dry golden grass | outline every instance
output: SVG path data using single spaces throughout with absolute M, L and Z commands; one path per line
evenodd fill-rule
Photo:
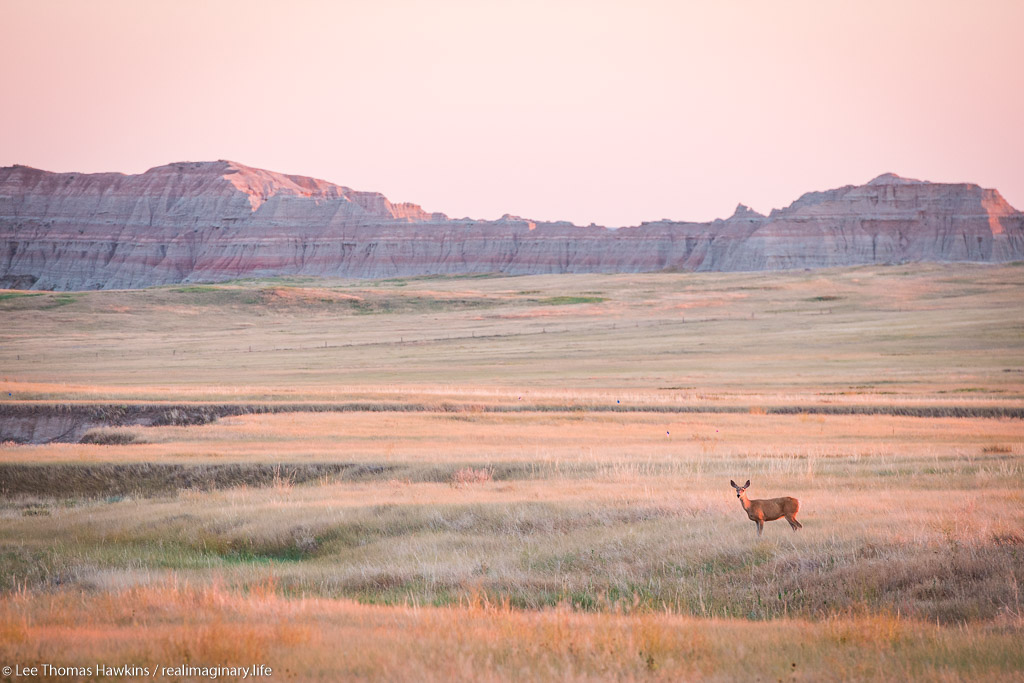
M 92 667 L 98 662 L 115 662 L 143 667 L 194 665 L 213 666 L 270 665 L 275 679 L 429 681 L 474 680 L 834 680 L 838 677 L 860 680 L 1021 680 L 1024 663 L 1018 632 L 1000 626 L 967 631 L 890 617 L 862 617 L 814 622 L 786 619 L 766 624 L 741 620 L 699 619 L 654 613 L 636 615 L 577 613 L 564 608 L 540 612 L 518 612 L 477 599 L 455 608 L 378 607 L 341 600 L 281 598 L 269 583 L 243 596 L 217 587 L 197 589 L 171 583 L 84 596 L 64 592 L 34 597 L 15 595 L 0 600 L 0 658 L 6 662 Z
M 401 466 L 526 464 L 595 465 L 601 464 L 681 466 L 681 473 L 691 468 L 717 467 L 721 474 L 730 474 L 723 464 L 748 463 L 754 466 L 763 460 L 794 463 L 789 471 L 819 473 L 831 463 L 866 469 L 910 463 L 920 468 L 940 459 L 963 469 L 985 464 L 994 467 L 993 474 L 1020 476 L 1020 456 L 1024 455 L 1024 421 L 1012 419 L 954 418 L 920 418 L 893 416 L 541 412 L 533 413 L 325 413 L 241 415 L 203 426 L 108 429 L 137 440 L 129 444 L 90 444 L 0 445 L 2 460 L 9 463 L 118 463 L 143 461 L 156 463 L 283 462 L 354 462 Z
M 49 294 L 0 300 L 2 390 L 23 399 L 267 401 L 271 400 L 343 401 L 396 390 L 413 400 L 419 386 L 460 396 L 480 389 L 514 402 L 523 391 L 596 392 L 615 400 L 623 390 L 636 390 L 648 396 L 668 392 L 698 401 L 732 400 L 739 396 L 787 397 L 784 402 L 867 400 L 1018 401 L 1024 397 L 1024 362 L 1018 321 L 1024 318 L 1024 269 L 1014 266 L 959 266 L 922 265 L 785 273 L 604 275 L 410 279 L 377 283 L 290 281 L 293 294 L 270 306 L 264 300 L 283 283 L 258 281 L 216 286 L 158 288 L 140 291 Z M 379 302 L 366 311 L 320 299 L 361 296 Z M 597 297 L 603 302 L 550 305 L 552 301 L 585 301 Z
M 0 662 L 241 665 L 260 661 L 295 679 L 824 680 L 1022 680 L 1024 621 L 1019 588 L 1024 578 L 1024 420 L 775 413 L 773 409 L 864 406 L 1024 408 L 1022 267 L 912 266 L 807 273 L 407 279 L 380 282 L 258 281 L 147 290 L 0 298 L 0 385 L 8 401 L 203 403 L 371 402 L 438 407 L 424 412 L 305 412 L 241 415 L 200 426 L 97 428 L 91 443 L 0 446 Z M 750 497 L 797 496 L 804 530 L 770 522 L 759 540 L 727 481 L 751 478 Z M 657 408 L 719 408 L 732 413 L 658 413 Z M 613 406 L 652 408 L 647 412 L 595 412 Z M 528 405 L 531 412 L 485 412 Z
M 1004 454 L 906 456 L 877 450 L 869 455 L 813 457 L 785 454 L 702 454 L 662 459 L 590 459 L 588 455 L 528 463 L 526 467 L 446 465 L 442 459 L 381 472 L 362 481 L 322 480 L 296 486 L 284 475 L 262 489 L 244 486 L 212 491 L 189 490 L 152 498 L 115 496 L 97 500 L 74 495 L 15 497 L 3 504 L 1 587 L 41 589 L 62 585 L 100 591 L 159 580 L 169 575 L 198 584 L 220 581 L 238 590 L 272 579 L 287 594 L 342 596 L 395 603 L 452 604 L 479 592 L 523 608 L 567 603 L 589 610 L 618 609 L 625 605 L 705 616 L 822 618 L 849 613 L 902 615 L 951 623 L 1014 619 L 1021 613 L 1018 587 L 1024 576 L 1018 556 L 1024 545 L 1020 458 Z M 797 495 L 805 529 L 794 535 L 785 525 L 769 524 L 764 538 L 758 539 L 726 482 L 738 476 L 753 479 L 753 496 Z M 458 481 L 459 471 L 486 472 L 492 481 Z

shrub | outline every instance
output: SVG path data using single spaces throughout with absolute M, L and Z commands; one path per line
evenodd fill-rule
M 86 444 L 109 445 L 126 445 L 138 443 L 148 443 L 148 441 L 133 431 L 127 429 L 113 428 L 98 428 L 89 430 L 81 439 L 80 443 Z
M 458 470 L 452 476 L 451 485 L 456 488 L 460 488 L 471 484 L 488 482 L 492 480 L 492 474 L 490 470 L 485 468 L 477 469 L 471 467 L 467 467 Z

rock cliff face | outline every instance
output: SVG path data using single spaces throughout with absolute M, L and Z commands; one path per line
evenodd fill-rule
M 865 185 L 808 193 L 788 207 L 763 216 L 740 204 L 732 217 L 707 223 L 660 221 L 627 228 L 578 227 L 568 223 L 541 223 L 507 215 L 496 221 L 454 220 L 411 204 L 394 204 L 379 193 L 360 192 L 315 179 L 274 173 L 227 161 L 163 165 L 139 175 L 51 173 L 22 166 L 0 168 L 0 287 L 68 290 L 130 288 L 164 284 L 286 274 L 372 278 L 413 275 L 500 272 L 512 274 L 538 273 L 759 270 L 916 261 L 964 261 L 997 262 L 1024 258 L 1024 215 L 1010 207 L 997 192 L 969 184 L 936 184 L 883 175 Z

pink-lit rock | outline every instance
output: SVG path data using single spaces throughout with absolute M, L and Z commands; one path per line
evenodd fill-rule
M 936 184 L 883 175 L 865 185 L 808 193 L 786 208 L 763 216 L 740 204 L 731 218 L 705 223 L 660 221 L 619 229 L 532 221 L 508 215 L 496 221 L 457 220 L 424 211 L 415 204 L 394 204 L 378 193 L 360 192 L 312 178 L 284 175 L 225 161 L 169 164 L 139 175 L 52 173 L 21 166 L 0 168 L 0 286 L 43 289 L 107 289 L 285 274 L 371 278 L 417 275 L 498 272 L 513 274 L 585 272 L 724 271 L 804 268 L 912 261 L 963 261 L 996 262 L 1024 259 L 1024 215 L 1010 207 L 997 192 L 969 184 Z

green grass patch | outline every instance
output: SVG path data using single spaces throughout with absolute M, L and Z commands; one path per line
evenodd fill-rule
M 191 285 L 189 286 L 174 288 L 170 291 L 177 293 L 200 293 L 215 292 L 224 288 L 213 285 Z
M 543 305 L 567 305 L 578 304 L 601 303 L 607 300 L 605 297 L 595 296 L 554 296 L 538 300 L 536 303 Z
M 350 308 L 354 313 L 362 315 L 385 314 L 402 314 L 428 312 L 441 312 L 493 307 L 499 305 L 498 301 L 489 298 L 453 297 L 431 297 L 398 295 L 392 296 L 378 296 L 368 295 L 361 299 L 336 301 L 338 305 Z
M 13 291 L 11 292 L 6 292 L 0 293 L 0 302 L 15 299 L 44 296 L 44 294 L 40 292 L 29 292 Z
M 78 300 L 78 297 L 68 294 L 60 294 L 47 298 L 43 303 L 42 308 L 47 309 L 57 308 L 74 303 Z
M 0 294 L 0 302 L 7 302 L 14 305 L 9 310 L 19 309 L 24 310 L 47 310 L 62 307 L 76 302 L 80 296 L 64 293 L 58 294 L 38 292 L 5 292 Z
M 411 283 L 423 283 L 433 281 L 449 281 L 468 280 L 487 279 L 509 277 L 508 275 L 498 272 L 488 272 L 484 273 L 444 274 L 421 275 L 389 278 L 370 282 L 376 285 L 405 286 Z

